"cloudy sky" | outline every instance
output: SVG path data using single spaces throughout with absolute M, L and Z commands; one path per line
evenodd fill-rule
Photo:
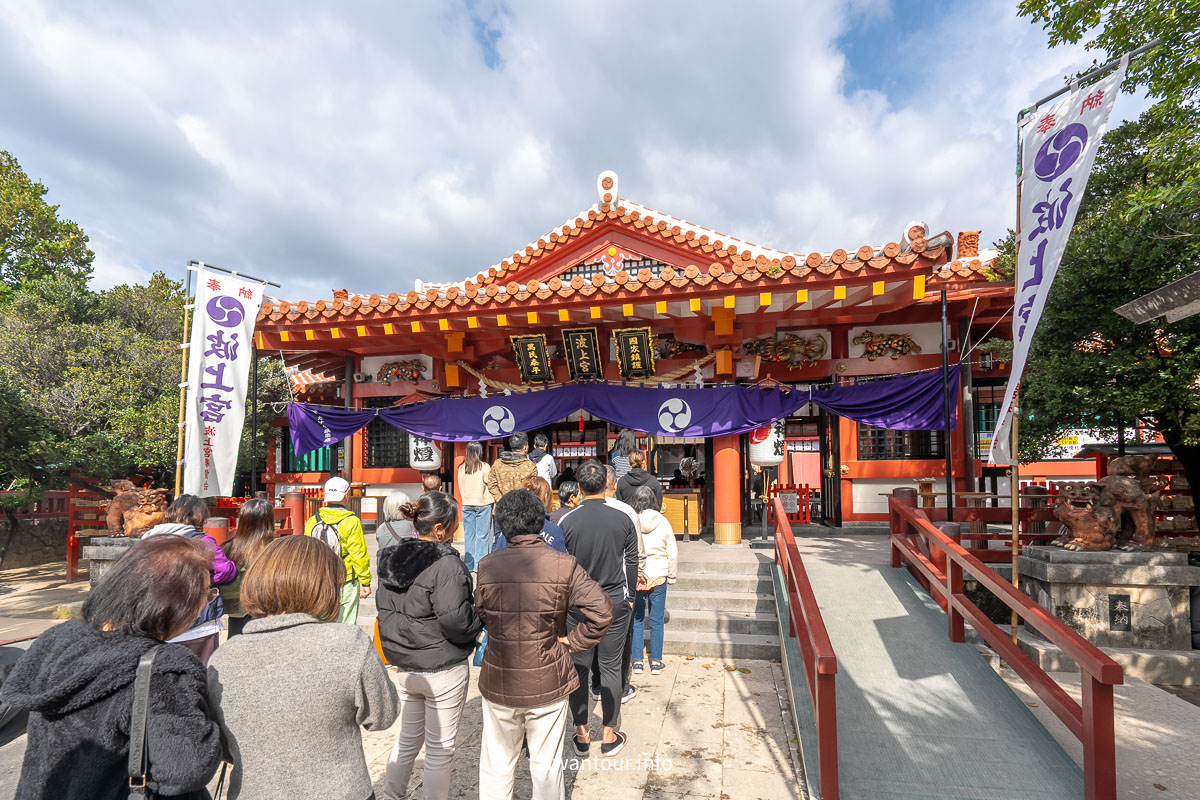
M 317 299 L 340 287 L 363 292 L 406 291 L 416 278 L 458 281 L 496 262 L 596 201 L 596 176 L 606 168 L 618 172 L 622 197 L 765 246 L 804 252 L 895 241 L 908 220 L 923 219 L 936 230 L 984 229 L 983 242 L 996 240 L 1013 219 L 1014 117 L 1018 109 L 1061 85 L 1062 76 L 1092 61 L 1080 48 L 1048 49 L 1041 29 L 1015 17 L 1016 0 L 796 0 L 772 2 L 598 2 L 458 0 L 390 2 L 112 2 L 0 0 L 0 142 L 92 238 L 98 288 L 143 278 L 155 269 L 179 276 L 191 257 L 278 281 L 282 297 Z M 1139 98 L 1123 97 L 1113 116 L 1133 118 L 1146 106 Z

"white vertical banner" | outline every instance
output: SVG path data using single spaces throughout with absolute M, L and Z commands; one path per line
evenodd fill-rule
M 1030 345 L 1057 272 L 1108 120 L 1126 71 L 1127 58 L 1107 78 L 1085 87 L 1076 87 L 1051 106 L 1031 111 L 1021 121 L 1022 158 L 1019 254 L 1017 263 L 1013 338 L 1014 348 L 1012 369 L 989 453 L 989 464 L 1012 464 L 1011 431 L 1014 399 L 1026 365 Z
M 185 422 L 184 492 L 202 497 L 231 495 L 234 490 L 234 479 L 243 425 L 255 321 L 263 299 L 263 284 L 245 280 L 230 274 L 211 272 L 202 268 L 198 270 L 198 286 L 194 300 L 193 323 L 189 345 Z

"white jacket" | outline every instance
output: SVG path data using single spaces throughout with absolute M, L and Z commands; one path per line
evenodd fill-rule
M 659 578 L 666 578 L 668 584 L 675 584 L 678 555 L 675 534 L 669 521 L 658 510 L 648 509 L 638 513 L 639 538 L 642 544 L 639 555 L 639 573 L 649 581 Z
M 553 488 L 553 482 L 558 473 L 557 465 L 553 455 L 546 453 L 536 464 L 537 471 L 538 475 L 546 480 Z

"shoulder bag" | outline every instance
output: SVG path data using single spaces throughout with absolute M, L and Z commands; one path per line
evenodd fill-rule
M 153 798 L 157 796 L 147 787 L 148 769 L 148 743 L 146 737 L 149 715 L 151 676 L 154 660 L 163 645 L 156 645 L 141 656 L 138 663 L 133 689 L 128 766 L 130 798 Z M 222 762 L 220 776 L 215 797 L 219 799 L 223 794 L 227 763 Z
M 141 656 L 138 663 L 133 689 L 133 698 L 131 719 L 128 765 L 130 798 L 144 798 L 153 797 L 147 786 L 148 758 L 148 744 L 146 738 L 146 732 L 148 720 L 152 669 L 154 661 L 162 645 L 156 645 Z

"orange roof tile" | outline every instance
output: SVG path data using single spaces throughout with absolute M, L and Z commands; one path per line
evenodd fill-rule
M 336 289 L 333 302 L 265 303 L 258 319 L 271 321 L 345 317 L 370 318 L 438 308 L 498 305 L 602 294 L 685 291 L 691 286 L 705 287 L 715 279 L 725 285 L 765 283 L 793 286 L 840 273 L 851 277 L 864 270 L 871 273 L 930 270 L 938 277 L 985 278 L 983 274 L 996 255 L 978 251 L 978 232 L 959 233 L 960 260 L 945 263 L 954 252 L 954 238 L 948 231 L 931 236 L 928 227 L 918 222 L 908 223 L 903 241 L 804 254 L 775 250 L 713 231 L 617 196 L 617 175 L 607 171 L 597 180 L 602 199 L 561 226 L 471 278 L 451 283 L 417 281 L 416 288 L 404 295 L 367 296 Z M 552 276 L 545 280 L 528 277 L 532 265 L 594 229 L 599 223 L 621 228 L 640 237 L 654 237 L 694 254 L 696 260 L 681 270 L 667 265 L 657 277 L 644 267 L 634 276 L 621 269 L 612 275 L 596 274 L 590 278 Z M 527 276 L 522 284 L 516 279 L 519 272 Z

